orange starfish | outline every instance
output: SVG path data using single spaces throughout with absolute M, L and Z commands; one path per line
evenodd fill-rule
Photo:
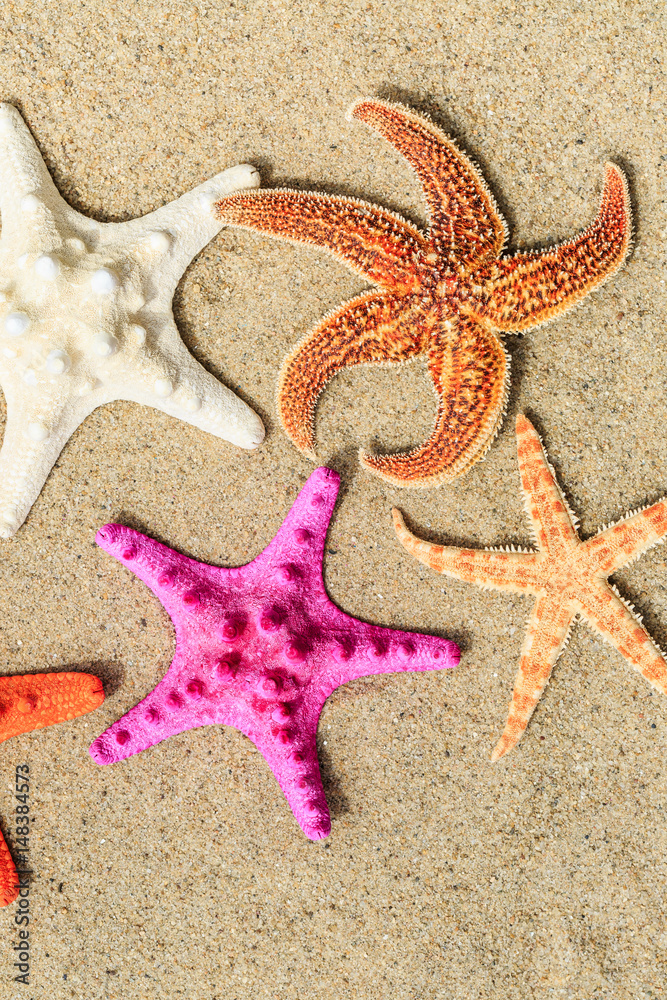
M 505 730 L 491 758 L 498 760 L 519 741 L 548 681 L 553 666 L 567 642 L 572 623 L 577 617 L 583 619 L 630 662 L 657 690 L 667 694 L 667 663 L 636 615 L 606 578 L 664 539 L 667 534 L 667 499 L 632 513 L 582 543 L 575 530 L 577 522 L 560 489 L 536 431 L 523 414 L 517 417 L 518 460 L 526 506 L 538 544 L 538 551 L 477 550 L 436 545 L 416 538 L 406 527 L 400 513 L 394 509 L 394 524 L 399 540 L 412 555 L 438 572 L 488 588 L 536 595 L 536 602 L 529 620 Z
M 404 107 L 375 100 L 355 102 L 348 116 L 372 126 L 403 155 L 422 181 L 431 223 L 426 235 L 397 215 L 378 206 L 349 198 L 286 190 L 247 191 L 225 197 L 216 206 L 219 221 L 329 250 L 375 286 L 328 316 L 286 358 L 279 381 L 278 405 L 283 426 L 299 450 L 311 455 L 314 449 L 314 417 L 317 398 L 331 377 L 344 367 L 370 363 L 397 364 L 425 355 L 439 402 L 433 432 L 426 444 L 409 452 L 382 456 L 359 455 L 366 468 L 397 485 L 431 487 L 460 475 L 485 454 L 502 421 L 509 381 L 509 363 L 500 334 L 530 329 L 563 313 L 620 268 L 631 246 L 631 214 L 626 180 L 617 166 L 607 163 L 600 210 L 594 222 L 574 239 L 548 250 L 501 257 L 508 229 L 486 184 L 471 160 L 429 119 Z
M 72 672 L 59 672 L 0 677 L 0 742 L 17 735 L 46 727 L 88 713 L 101 705 L 104 700 L 104 692 L 100 679 L 92 674 Z M 7 846 L 0 832 L 0 907 L 8 905 L 17 898 L 19 888 L 16 869 Z

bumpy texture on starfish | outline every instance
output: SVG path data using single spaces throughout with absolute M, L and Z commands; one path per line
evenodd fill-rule
M 316 739 L 318 719 L 326 699 L 337 687 L 354 678 L 383 672 L 428 670 L 454 666 L 459 660 L 458 646 L 444 639 L 368 625 L 343 613 L 328 599 L 321 574 L 326 532 L 338 492 L 339 476 L 328 468 L 319 468 L 310 476 L 275 538 L 250 564 L 238 569 L 219 568 L 196 562 L 128 528 L 113 524 L 103 527 L 96 536 L 99 545 L 127 566 L 154 591 L 172 618 L 176 632 L 176 654 L 166 676 L 143 701 L 92 743 L 90 753 L 98 764 L 116 762 L 186 729 L 216 723 L 234 726 L 254 742 L 273 771 L 300 826 L 310 839 L 321 839 L 330 833 L 330 820 L 318 765 Z
M 407 453 L 360 457 L 369 470 L 398 485 L 431 487 L 460 475 L 485 454 L 502 421 L 509 381 L 509 362 L 499 334 L 527 330 L 559 315 L 614 273 L 623 262 L 631 243 L 631 215 L 626 181 L 618 167 L 607 163 L 600 211 L 592 225 L 573 240 L 546 251 L 502 257 L 507 228 L 479 171 L 448 137 L 427 118 L 402 107 L 375 100 L 361 100 L 351 107 L 350 116 L 374 128 L 406 158 L 423 184 L 431 223 L 426 235 L 397 215 L 372 204 L 347 198 L 285 190 L 254 191 L 225 197 L 217 204 L 217 216 L 222 222 L 327 249 L 376 286 L 325 318 L 287 357 L 280 376 L 278 402 L 282 425 L 297 447 L 308 455 L 314 450 L 314 417 L 317 398 L 331 377 L 344 367 L 371 363 L 398 364 L 425 354 L 439 403 L 433 431 L 426 444 Z
M 98 677 L 85 673 L 62 672 L 0 677 L 0 742 L 17 735 L 29 732 L 69 720 L 92 711 L 101 705 L 104 700 L 103 687 Z M 17 897 L 19 888 L 16 869 L 7 846 L 0 832 L 0 907 L 8 905 Z
M 263 424 L 252 410 L 194 360 L 181 340 L 172 315 L 171 302 L 177 283 L 192 259 L 222 227 L 213 217 L 212 204 L 222 194 L 260 182 L 256 169 L 243 164 L 225 171 L 181 198 L 143 218 L 119 224 L 100 224 L 79 214 L 62 201 L 28 130 L 15 107 L 0 103 L 0 383 L 7 401 L 7 421 L 0 459 L 0 537 L 10 537 L 23 522 L 66 441 L 86 416 L 100 405 L 119 398 L 149 405 L 245 448 L 255 448 L 264 438 Z
M 582 543 L 576 532 L 577 520 L 569 508 L 533 426 L 523 415 L 517 417 L 518 456 L 525 506 L 540 550 L 477 550 L 436 545 L 416 538 L 406 527 L 398 510 L 393 510 L 394 524 L 399 540 L 411 554 L 437 572 L 487 588 L 534 594 L 537 600 L 529 620 L 505 730 L 491 758 L 497 760 L 518 743 L 548 681 L 553 666 L 567 642 L 572 622 L 579 616 L 615 648 L 658 690 L 667 694 L 667 662 L 641 625 L 641 620 L 606 578 L 658 543 L 667 535 L 667 499 L 632 513 Z

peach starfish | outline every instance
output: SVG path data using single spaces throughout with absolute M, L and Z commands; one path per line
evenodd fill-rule
M 641 624 L 641 620 L 607 580 L 608 576 L 663 540 L 667 534 L 667 499 L 632 513 L 582 543 L 576 532 L 577 519 L 569 509 L 533 425 L 521 414 L 516 421 L 519 468 L 526 507 L 538 544 L 538 551 L 478 550 L 437 545 L 416 538 L 406 527 L 400 513 L 394 508 L 394 524 L 399 540 L 413 556 L 437 572 L 487 588 L 537 595 L 529 621 L 505 729 L 491 759 L 495 761 L 517 745 L 545 688 L 554 665 L 567 642 L 573 620 L 584 619 L 659 691 L 667 693 L 667 662 Z
M 600 210 L 594 222 L 574 239 L 545 251 L 502 256 L 508 229 L 484 180 L 470 159 L 429 119 L 399 105 L 364 99 L 354 104 L 348 116 L 372 126 L 403 155 L 422 181 L 431 222 L 426 235 L 395 213 L 356 199 L 287 190 L 249 190 L 222 198 L 216 205 L 218 221 L 327 249 L 375 286 L 328 316 L 297 345 L 285 361 L 279 381 L 278 402 L 281 422 L 296 447 L 310 455 L 314 450 L 314 418 L 317 399 L 328 381 L 342 368 L 362 364 L 398 364 L 426 355 L 438 402 L 434 430 L 425 444 L 409 452 L 374 456 L 360 452 L 361 461 L 371 471 L 400 486 L 435 486 L 459 475 L 484 456 L 503 419 L 509 380 L 509 362 L 500 334 L 527 330 L 558 316 L 611 276 L 623 263 L 631 244 L 631 215 L 626 179 L 617 166 L 607 163 Z
M 66 721 L 87 713 L 100 706 L 104 700 L 103 686 L 99 678 L 91 674 L 75 672 L 56 672 L 9 676 L 0 676 L 0 743 L 12 737 Z M 19 889 L 17 872 L 7 844 L 0 832 L 0 907 L 7 906 L 17 898 Z

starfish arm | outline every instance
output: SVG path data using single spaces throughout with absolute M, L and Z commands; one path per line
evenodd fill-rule
M 516 420 L 518 460 L 525 505 L 540 549 L 553 555 L 562 556 L 580 544 L 575 529 L 576 520 L 559 486 L 540 439 L 532 424 L 524 415 L 518 414 Z
M 7 404 L 7 416 L 0 457 L 0 538 L 10 538 L 23 523 L 44 485 L 62 449 L 79 425 L 98 403 L 90 396 L 70 397 L 65 389 L 36 388 L 30 395 L 14 381 L 5 378 L 1 380 Z
M 168 672 L 150 693 L 94 740 L 89 749 L 90 755 L 97 764 L 102 765 L 116 763 L 153 746 L 171 737 L 192 728 L 217 723 L 225 723 L 229 715 L 210 704 L 195 723 L 188 711 L 189 706 L 174 682 L 173 673 L 187 664 L 188 656 L 177 646 L 176 654 Z
M 60 242 L 53 220 L 54 212 L 74 226 L 81 217 L 64 202 L 51 179 L 40 152 L 26 124 L 16 108 L 6 103 L 0 103 L 0 210 L 2 226 L 2 244 L 12 242 L 25 247 L 43 226 L 50 235 L 42 234 L 41 249 L 48 249 L 49 235 L 56 247 Z
M 14 736 L 44 728 L 89 713 L 101 705 L 104 700 L 104 691 L 100 679 L 93 674 L 74 672 L 58 672 L 46 674 L 42 673 L 0 677 L 0 743 Z
M 193 658 L 177 646 L 177 652 L 167 674 L 145 698 L 94 740 L 89 749 L 90 755 L 99 766 L 116 763 L 189 729 L 208 725 L 221 724 L 236 728 L 255 744 L 275 775 L 300 826 L 310 839 L 316 840 L 329 836 L 330 818 L 319 770 L 316 743 L 317 723 L 322 705 L 314 701 L 290 718 L 290 728 L 267 721 L 264 713 L 254 714 L 215 688 L 215 683 L 196 686 L 195 701 L 190 693 L 194 686 L 182 682 L 188 675 L 188 669 L 197 670 Z
M 500 426 L 505 409 L 509 379 L 509 359 L 497 335 L 468 317 L 460 317 L 455 325 L 443 320 L 432 334 L 429 352 L 429 369 L 438 399 L 438 406 L 433 432 L 424 445 L 409 452 L 377 456 L 361 453 L 361 461 L 370 471 L 399 486 L 433 487 L 459 476 L 484 456 Z
M 581 602 L 581 614 L 592 628 L 610 643 L 654 688 L 662 693 L 667 695 L 667 663 L 662 653 L 642 626 L 640 620 L 614 588 L 604 582 L 584 596 Z
M 319 767 L 316 742 L 317 724 L 321 708 L 312 703 L 309 711 L 300 714 L 300 718 L 292 720 L 297 730 L 280 729 L 280 733 L 286 733 L 290 742 L 285 745 L 278 742 L 273 733 L 249 735 L 270 767 L 300 827 L 308 838 L 315 841 L 328 837 L 331 831 L 331 821 Z
M 536 578 L 539 571 L 540 555 L 536 553 L 469 549 L 439 545 L 419 539 L 408 529 L 400 512 L 394 508 L 392 512 L 395 530 L 399 541 L 412 556 L 438 573 L 474 584 L 484 589 L 495 589 L 520 593 L 533 592 L 537 585 Z
M 663 500 L 647 508 L 635 512 L 617 523 L 610 526 L 582 544 L 582 553 L 588 557 L 594 570 L 606 578 L 622 567 L 627 565 L 654 546 L 663 542 L 667 533 L 667 501 Z
M 136 365 L 125 364 L 115 387 L 116 398 L 122 398 L 150 406 L 245 449 L 255 449 L 264 440 L 264 428 L 260 419 L 246 403 L 204 369 L 185 347 L 172 320 L 163 319 L 157 326 L 156 333 L 157 350 L 148 357 L 142 357 Z M 114 385 L 113 373 L 109 384 Z
M 333 470 L 321 465 L 309 476 L 276 534 L 268 545 L 249 565 L 260 577 L 265 576 L 274 580 L 278 586 L 285 585 L 289 594 L 297 584 L 301 589 L 309 583 L 320 597 L 328 602 L 322 576 L 322 564 L 328 528 L 339 490 L 340 476 Z
M 475 281 L 487 289 L 488 301 L 479 311 L 496 329 L 504 331 L 519 331 L 528 329 L 559 316 L 612 276 L 622 265 L 631 247 L 632 233 L 631 208 L 627 183 L 621 170 L 609 162 L 605 167 L 605 182 L 599 213 L 593 223 L 574 239 L 544 252 L 521 253 L 494 263 L 475 276 Z
M 152 307 L 170 309 L 174 291 L 184 272 L 194 258 L 222 228 L 222 222 L 215 217 L 213 207 L 219 198 L 238 190 L 257 187 L 260 181 L 259 172 L 253 166 L 241 164 L 221 172 L 174 201 L 141 218 L 117 224 L 110 224 L 102 227 L 99 247 L 121 246 L 132 250 L 140 270 L 145 298 L 150 301 Z
M 576 612 L 560 594 L 539 594 L 529 620 L 505 729 L 490 759 L 496 761 L 515 746 L 521 738 L 532 714 L 546 686 L 555 663 L 566 644 L 573 619 Z
M 383 292 L 371 292 L 362 295 L 327 317 L 293 349 L 286 359 L 279 377 L 278 400 L 280 418 L 286 432 L 298 449 L 310 455 L 314 449 L 314 418 L 317 399 L 329 380 L 343 368 L 363 364 L 396 364 L 415 358 L 425 349 L 426 337 L 419 301 L 411 296 L 399 298 Z
M 454 642 L 439 637 L 391 629 L 361 622 L 336 609 L 332 624 L 331 641 L 332 655 L 327 665 L 320 670 L 318 677 L 323 704 L 325 699 L 341 685 L 358 678 L 386 673 L 440 670 L 457 666 L 460 660 L 460 649 Z
M 350 198 L 278 189 L 232 195 L 219 201 L 216 207 L 216 216 L 222 224 L 232 225 L 286 239 L 294 243 L 304 243 L 319 247 L 330 252 L 369 281 L 395 291 L 412 291 L 417 282 L 414 273 L 415 260 L 426 243 L 420 231 L 395 214 L 374 205 Z
M 417 174 L 423 186 L 430 214 L 430 244 L 441 259 L 459 274 L 469 273 L 485 261 L 499 255 L 506 241 L 507 230 L 493 197 L 478 169 L 453 141 L 426 117 L 398 105 L 375 100 L 359 100 L 352 107 L 348 115 L 374 128 L 408 161 Z
M 18 897 L 19 889 L 19 880 L 14 862 L 8 847 L 1 832 L 0 835 L 0 908 L 9 905 Z
M 200 610 L 207 582 L 231 582 L 236 570 L 208 566 L 182 554 L 147 536 L 123 525 L 111 523 L 103 526 L 96 534 L 95 542 L 145 583 L 158 599 L 171 617 L 177 632 L 177 642 L 182 623 L 186 623 L 191 613 Z

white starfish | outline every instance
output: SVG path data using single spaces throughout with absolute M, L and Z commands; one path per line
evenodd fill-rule
M 100 224 L 81 215 L 65 203 L 56 189 L 30 133 L 15 107 L 0 103 L 0 384 L 6 397 L 7 421 L 0 457 L 0 537 L 9 538 L 24 521 L 65 443 L 85 417 L 100 405 L 117 398 L 147 404 L 247 449 L 262 442 L 265 430 L 257 414 L 208 373 L 187 351 L 174 322 L 171 304 L 176 285 L 192 259 L 222 227 L 211 208 L 223 194 L 259 185 L 259 173 L 248 164 L 230 168 L 168 205 L 140 219 L 122 223 Z

